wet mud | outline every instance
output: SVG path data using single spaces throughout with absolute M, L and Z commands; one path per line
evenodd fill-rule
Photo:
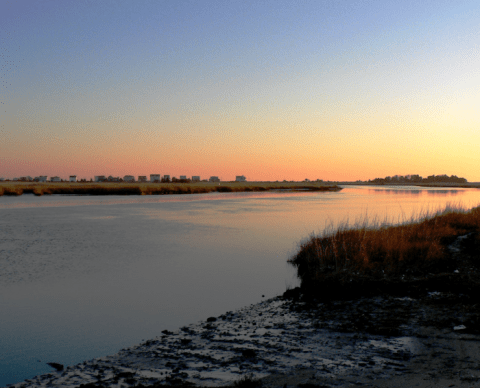
M 248 375 L 262 387 L 300 387 L 395 386 L 395 381 L 415 379 L 417 387 L 429 383 L 448 382 L 457 386 L 480 386 L 480 315 L 477 303 L 470 296 L 430 291 L 418 298 L 391 296 L 364 297 L 350 300 L 304 301 L 298 290 L 267 301 L 181 328 L 177 332 L 163 331 L 158 337 L 108 357 L 92 360 L 13 385 L 19 387 L 130 387 L 169 385 L 180 386 L 228 386 Z

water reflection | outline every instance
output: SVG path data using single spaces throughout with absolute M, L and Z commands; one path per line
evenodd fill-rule
M 480 191 L 473 189 L 438 189 L 346 186 L 341 192 L 275 192 L 123 197 L 39 197 L 29 196 L 0 198 L 0 305 L 3 309 L 0 324 L 0 386 L 50 371 L 45 362 L 54 361 L 67 365 L 116 352 L 121 348 L 158 335 L 164 329 L 175 330 L 184 325 L 260 301 L 263 295 L 273 297 L 296 285 L 293 271 L 285 261 L 297 251 L 299 242 L 313 233 L 320 233 L 327 227 L 361 219 L 402 222 L 423 211 L 444 208 L 452 198 L 468 208 L 480 203 Z
M 394 195 L 409 196 L 419 196 L 423 195 L 434 196 L 444 196 L 442 197 L 450 196 L 452 197 L 460 195 L 464 193 L 464 190 L 452 189 L 417 189 L 419 188 L 411 189 L 393 189 L 390 188 L 386 189 L 368 189 L 369 194 L 375 195 L 376 194 Z
M 317 192 L 309 191 L 295 191 L 273 190 L 266 192 L 249 192 L 227 193 L 220 193 L 214 192 L 203 194 L 165 195 L 140 196 L 134 195 L 126 197 L 124 196 L 102 196 L 104 197 L 85 195 L 46 195 L 39 197 L 29 194 L 24 194 L 18 197 L 4 196 L 0 196 L 0 209 L 40 208 L 47 207 L 51 207 L 111 205 L 144 204 L 182 202 L 211 201 L 227 199 L 225 200 L 231 200 L 241 198 L 280 198 L 316 195 Z

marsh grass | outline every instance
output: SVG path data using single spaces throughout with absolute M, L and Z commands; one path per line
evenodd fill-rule
M 319 235 L 313 235 L 307 240 L 301 243 L 299 251 L 287 261 L 296 268 L 302 289 L 311 294 L 326 293 L 328 287 L 357 290 L 363 286 L 375 284 L 375 287 L 426 280 L 450 278 L 453 272 L 464 266 L 460 277 L 466 284 L 480 285 L 476 270 L 480 263 L 476 260 L 480 243 L 480 206 L 467 211 L 460 206 L 448 205 L 447 207 L 434 213 L 427 211 L 402 222 L 398 225 L 392 225 L 387 219 L 380 223 L 378 219 L 369 220 L 367 216 L 351 225 L 346 221 L 335 229 L 327 228 Z M 469 244 L 460 258 L 447 247 L 459 237 L 469 235 Z
M 77 182 L 73 183 L 68 182 L 48 183 L 1 182 L 0 185 L 0 196 L 6 195 L 17 196 L 30 193 L 37 196 L 57 194 L 70 195 L 154 195 L 177 194 L 190 194 L 214 192 L 238 192 L 259 191 L 282 190 L 336 191 L 341 189 L 337 186 L 314 182 L 305 183 L 301 182 L 231 182 L 213 183 L 207 182 L 185 183 L 92 183 Z

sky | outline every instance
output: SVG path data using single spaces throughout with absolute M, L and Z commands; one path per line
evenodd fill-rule
M 0 178 L 40 175 L 87 178 L 97 175 L 200 175 L 203 180 L 213 175 L 229 181 L 242 174 L 252 181 L 319 179 L 337 181 L 365 180 L 394 175 L 456 175 L 474 182 L 480 181 L 480 29 L 480 1 L 384 0 L 380 1 L 278 0 L 185 1 L 177 0 L 0 0 Z

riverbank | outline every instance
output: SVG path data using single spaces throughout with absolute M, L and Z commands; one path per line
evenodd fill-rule
M 319 182 L 222 182 L 218 183 L 210 182 L 176 183 L 128 183 L 106 182 L 101 183 L 81 182 L 30 183 L 28 182 L 0 182 L 0 196 L 19 196 L 25 194 L 33 194 L 37 196 L 57 194 L 64 195 L 155 195 L 178 194 L 193 194 L 213 192 L 244 192 L 277 190 L 326 191 L 339 191 L 342 189 L 338 186 Z
M 115 355 L 89 361 L 13 385 L 13 387 L 155 387 L 167 385 L 180 386 L 230 386 L 236 382 L 238 386 L 287 387 L 397 387 L 404 386 L 407 381 L 418 387 L 475 387 L 480 383 L 478 342 L 480 338 L 478 327 L 471 323 L 480 316 L 475 305 L 469 298 L 449 293 L 429 292 L 419 298 L 382 296 L 344 301 L 304 302 L 300 294 L 274 298 L 246 308 L 183 327 L 175 332 L 163 331 L 161 336 L 121 351 Z M 252 378 L 249 384 L 238 384 L 246 376 Z
M 300 288 L 287 291 L 284 295 L 200 322 L 186 326 L 175 332 L 164 330 L 160 336 L 107 357 L 92 360 L 12 385 L 16 388 L 37 387 L 156 387 L 168 385 L 177 386 L 229 386 L 294 387 L 351 387 L 355 386 L 400 388 L 405 386 L 432 387 L 480 387 L 480 353 L 477 348 L 480 338 L 480 295 L 437 290 L 428 283 L 419 283 L 421 287 L 396 290 L 392 293 L 382 292 L 368 296 L 339 297 L 336 293 L 329 293 L 317 299 L 307 294 Z M 465 246 L 463 236 L 459 236 L 448 247 L 461 256 Z M 460 276 L 454 271 L 452 276 Z
M 298 252 L 288 262 L 296 268 L 304 294 L 312 298 L 321 298 L 328 293 L 335 293 L 339 298 L 362 295 L 366 296 L 381 293 L 402 293 L 430 288 L 439 291 L 451 291 L 472 295 L 480 295 L 480 261 L 477 256 L 480 249 L 480 206 L 469 210 L 448 206 L 434 214 L 427 213 L 396 226 L 376 221 L 371 222 L 367 219 L 351 227 L 347 224 L 341 225 L 335 230 L 326 230 L 320 235 L 314 235 L 302 243 Z
M 480 188 L 480 182 L 468 182 L 464 183 L 450 182 L 430 182 L 426 183 L 394 182 L 383 183 L 363 181 L 357 181 L 353 182 L 352 181 L 348 182 L 334 182 L 337 184 L 345 186 L 367 186 L 376 187 L 399 187 L 397 188 L 406 187 L 433 188 Z

